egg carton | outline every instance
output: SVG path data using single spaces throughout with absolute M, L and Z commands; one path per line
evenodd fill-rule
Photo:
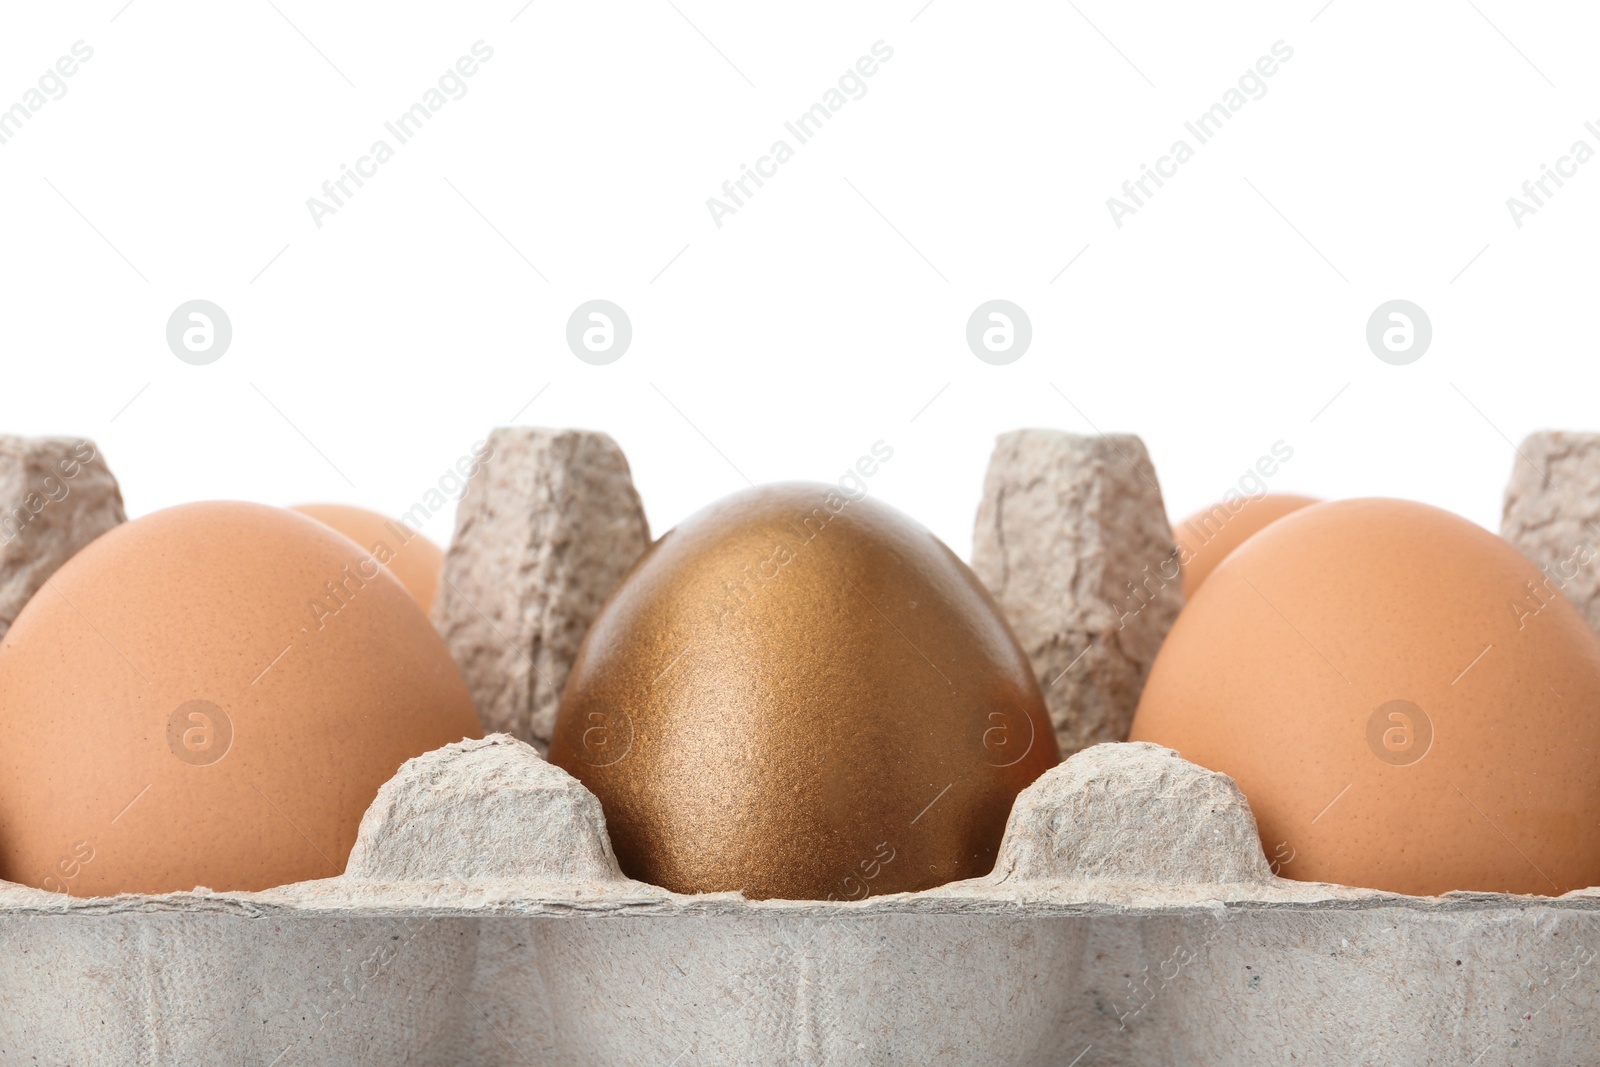
M 1091 728 L 1055 721 L 1072 756 L 1018 796 L 993 873 L 917 893 L 874 896 L 865 870 L 841 879 L 841 901 L 750 901 L 737 894 L 680 895 L 626 878 L 618 868 L 597 798 L 538 753 L 534 713 L 510 716 L 529 736 L 496 735 L 450 745 L 407 762 L 370 805 L 343 875 L 259 892 L 196 892 L 81 899 L 0 882 L 0 1062 L 49 1065 L 293 1065 L 942 1064 L 1093 1065 L 1301 1063 L 1600 1064 L 1594 1006 L 1600 1003 L 1600 888 L 1544 898 L 1463 892 L 1425 898 L 1277 878 L 1263 851 L 1250 807 L 1233 782 L 1158 746 L 1097 738 L 1115 733 L 1172 613 L 1162 596 L 1126 603 L 1127 585 L 1159 593 L 1163 542 L 1147 505 L 1128 511 L 1113 491 L 1149 466 L 1137 439 L 1044 436 L 1016 443 L 1018 464 L 991 468 L 976 545 L 1004 551 L 1000 599 L 1037 666 L 1084 637 L 1102 643 L 1073 700 L 1098 707 Z M 1072 570 L 1073 605 L 1015 606 L 1049 565 Z M 1056 551 L 1007 519 L 1034 521 L 1066 507 L 1070 552 Z M 470 566 L 469 539 L 452 548 L 447 568 Z M 581 616 L 586 597 L 550 598 Z M 1024 497 L 1022 509 L 996 506 L 1005 492 Z

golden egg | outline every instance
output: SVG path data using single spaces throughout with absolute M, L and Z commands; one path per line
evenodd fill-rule
M 1060 758 L 1039 685 L 995 603 L 967 566 L 929 532 L 886 505 L 827 486 L 791 483 L 752 488 L 704 509 L 658 540 L 614 592 L 586 635 L 570 677 L 550 748 L 550 760 L 577 776 L 600 798 L 620 864 L 630 876 L 681 892 L 740 890 L 751 898 L 840 899 L 923 889 L 990 871 L 1015 795 Z
M 1259 497 L 1237 496 L 1196 512 L 1172 530 L 1178 549 L 1186 600 L 1192 598 L 1205 579 L 1218 564 L 1243 542 L 1273 522 L 1301 508 L 1317 503 L 1316 498 L 1287 494 L 1269 494 Z
M 444 551 L 428 538 L 401 522 L 362 508 L 340 504 L 307 504 L 295 506 L 293 510 L 317 520 L 346 536 L 392 573 L 413 596 L 426 614 L 430 610 L 437 592 L 444 561 Z
M 1178 619 L 1153 665 L 1132 728 L 1131 739 L 1167 745 L 1195 763 L 1233 776 L 1252 805 L 1269 861 L 1281 876 L 1424 895 L 1469 890 L 1557 895 L 1600 882 L 1600 640 L 1553 583 L 1505 541 L 1460 517 L 1410 501 L 1363 499 L 1317 504 L 1278 520 L 1244 543 L 1215 570 Z
M 372 559 L 352 560 L 350 541 L 303 515 L 254 504 L 217 502 L 173 507 L 116 527 L 73 556 L 30 600 L 0 643 L 0 879 L 83 896 L 194 889 L 251 890 L 342 873 L 362 816 L 379 788 L 407 759 L 480 732 L 466 686 L 442 641 L 404 587 Z

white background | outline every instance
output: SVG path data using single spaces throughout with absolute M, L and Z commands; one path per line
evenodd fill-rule
M 103 0 L 67 5 L 6 3 L 0 33 L 0 109 L 15 103 L 80 39 L 95 55 L 1 150 L 0 432 L 92 436 L 119 475 L 131 515 L 192 499 L 345 500 L 398 514 L 494 424 L 519 423 L 605 429 L 626 449 L 655 532 L 749 480 L 833 479 L 880 438 L 895 452 L 870 487 L 965 553 L 992 436 L 1015 426 L 1137 432 L 1149 445 L 1174 519 L 1218 497 L 1280 438 L 1295 450 L 1272 487 L 1324 496 L 1395 495 L 1433 502 L 1495 529 L 1515 441 L 1536 428 L 1600 429 L 1592 323 L 1600 160 L 1588 165 L 1519 230 L 1505 201 L 1566 151 L 1600 113 L 1593 9 L 1489 0 L 1235 4 L 979 4 L 956 0 L 776 6 L 670 0 L 318 5 L 299 0 Z M 705 203 L 759 155 L 879 39 L 895 52 L 853 100 L 719 230 Z M 1281 39 L 1294 57 L 1143 209 L 1116 228 L 1105 205 Z M 480 39 L 494 58 L 320 230 L 305 206 Z M 965 346 L 965 321 L 979 302 L 1012 299 L 1032 316 L 1033 347 L 1008 367 L 983 364 Z M 1365 322 L 1377 304 L 1412 299 L 1432 316 L 1433 347 L 1411 366 L 1385 365 L 1365 347 Z M 191 298 L 215 300 L 232 318 L 233 346 L 211 366 L 184 365 L 165 346 L 167 316 Z M 580 363 L 563 341 L 571 310 L 599 296 L 631 314 L 633 346 L 609 367 Z

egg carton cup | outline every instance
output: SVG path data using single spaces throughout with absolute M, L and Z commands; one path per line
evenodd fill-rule
M 0 1065 L 445 1065 L 1005 1064 L 1065 1067 L 1162 1064 L 1600 1064 L 1600 888 L 1547 898 L 1478 893 L 1415 897 L 1275 877 L 1248 804 L 1233 782 L 1156 745 L 1116 741 L 1181 594 L 1163 563 L 1171 546 L 1152 469 L 1137 439 L 1025 432 L 1003 438 L 986 482 L 973 558 L 1044 679 L 1078 659 L 1069 702 L 1050 705 L 1067 758 L 1018 796 L 992 874 L 913 894 L 873 895 L 869 864 L 840 874 L 839 901 L 748 901 L 738 894 L 681 895 L 626 878 L 618 868 L 597 798 L 540 756 L 550 697 L 522 679 L 495 688 L 494 670 L 521 670 L 436 612 L 475 693 L 494 693 L 497 715 L 515 732 L 450 745 L 407 762 L 368 808 L 344 875 L 253 893 L 198 891 L 82 899 L 0 882 Z M 499 455 L 550 465 L 500 483 L 570 503 L 560 519 L 529 518 L 469 485 L 462 513 L 486 545 L 458 536 L 445 566 L 469 596 L 475 568 L 525 583 L 485 610 L 528 627 L 516 635 L 556 670 L 599 599 L 597 564 L 570 555 L 603 534 L 631 552 L 638 502 L 603 443 L 501 430 Z M 1073 597 L 1042 598 L 1054 574 L 1071 583 Z

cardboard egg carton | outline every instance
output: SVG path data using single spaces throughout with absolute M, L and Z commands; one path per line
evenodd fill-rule
M 344 875 L 255 893 L 208 892 L 82 899 L 0 882 L 0 1064 L 440 1065 L 983 1064 L 1599 1064 L 1600 889 L 1549 898 L 1464 893 L 1424 899 L 1274 877 L 1247 803 L 1232 781 L 1155 745 L 1095 740 L 1125 716 L 1173 610 L 1159 605 L 1162 552 L 1171 546 L 1152 472 L 1135 438 L 1080 438 L 1029 431 L 990 473 L 977 541 L 980 563 L 1036 664 L 1067 673 L 1096 726 L 1064 724 L 1079 751 L 1018 796 L 993 873 L 918 893 L 838 901 L 748 901 L 736 894 L 680 895 L 626 878 L 618 869 L 597 799 L 532 745 L 544 694 L 530 683 L 494 689 L 504 721 L 529 732 L 456 743 L 407 762 L 370 805 Z M 584 499 L 620 490 L 616 476 L 562 481 L 584 448 L 550 449 L 536 431 L 508 431 L 530 446 L 495 455 L 543 456 L 547 467 L 511 485 L 566 486 L 566 517 L 509 523 L 511 545 L 458 537 L 445 566 L 451 579 L 496 558 L 503 574 L 552 586 L 585 516 L 599 515 L 624 547 L 632 498 Z M 503 611 L 524 612 L 521 650 L 565 647 L 525 616 L 529 603 L 569 633 L 593 599 L 564 576 L 561 596 L 509 591 Z M 1046 586 L 1027 570 L 1065 566 L 1074 604 L 1041 604 L 1019 622 L 1021 590 Z M 469 487 L 461 521 L 516 514 L 515 501 L 487 502 L 488 478 Z

